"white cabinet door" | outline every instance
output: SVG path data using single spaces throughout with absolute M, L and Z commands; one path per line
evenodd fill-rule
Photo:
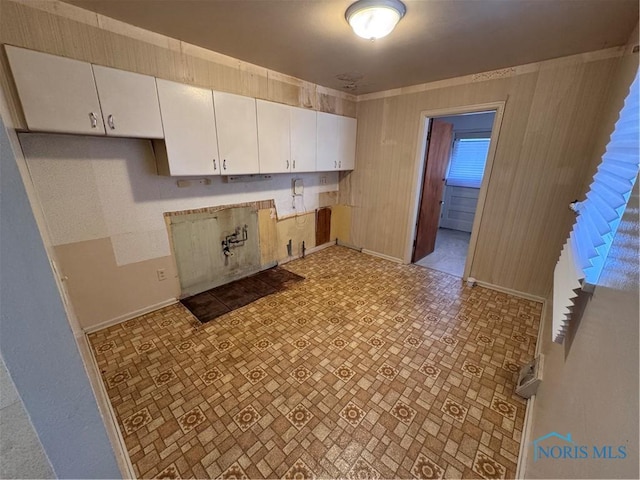
M 124 71 L 97 65 L 93 65 L 93 70 L 107 135 L 114 136 L 146 138 L 163 138 L 163 131 L 155 78 L 150 76 Z
M 295 172 L 312 172 L 316 171 L 317 124 L 317 111 L 294 107 L 290 107 L 290 126 L 291 148 L 291 170 Z
M 91 65 L 85 62 L 6 45 L 5 48 L 29 130 L 40 131 L 104 135 L 105 131 Z
M 338 131 L 337 116 L 335 115 L 323 112 L 317 112 L 317 159 L 316 163 L 317 171 L 326 171 L 337 170 L 338 166 Z
M 248 97 L 213 91 L 217 125 L 218 141 L 223 175 L 254 174 L 259 173 L 258 148 L 256 110 L 256 99 Z
M 216 132 L 216 123 L 211 90 L 199 88 L 169 81 L 157 79 L 157 85 L 165 139 L 166 151 L 157 148 L 159 173 L 167 175 L 179 176 L 194 175 L 211 175 L 220 174 L 220 163 L 218 155 Z
M 356 119 L 342 116 L 338 116 L 337 122 L 338 124 L 338 170 L 352 170 L 355 168 L 356 138 L 357 123 Z
M 257 111 L 258 145 L 259 149 L 259 169 L 260 173 L 280 173 L 289 172 L 291 168 L 290 139 L 290 114 L 288 106 L 258 99 L 256 103 Z

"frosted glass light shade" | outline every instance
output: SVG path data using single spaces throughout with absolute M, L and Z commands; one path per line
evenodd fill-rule
M 345 13 L 345 17 L 352 28 L 355 34 L 363 38 L 372 40 L 381 38 L 391 33 L 399 21 L 404 15 L 406 11 L 404 4 L 398 0 L 359 0 L 350 6 Z

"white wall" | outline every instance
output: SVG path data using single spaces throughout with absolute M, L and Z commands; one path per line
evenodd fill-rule
M 639 189 L 640 180 L 636 179 L 636 183 L 604 266 L 603 272 L 592 298 L 587 300 L 581 320 L 573 322 L 562 346 L 551 342 L 552 325 L 552 299 L 548 297 L 543 318 L 541 350 L 545 357 L 542 383 L 531 409 L 531 426 L 526 445 L 525 478 L 639 478 L 639 380 L 640 372 L 639 365 L 640 217 Z M 584 166 L 594 173 L 619 114 L 630 85 L 638 70 L 638 54 L 631 54 L 631 50 L 638 40 L 637 29 L 630 41 L 629 53 L 620 59 L 616 75 L 609 87 L 607 107 L 600 114 L 601 127 L 594 153 L 594 164 Z M 627 459 L 546 459 L 535 461 L 531 441 L 553 431 L 565 435 L 570 432 L 577 445 L 609 445 L 626 447 Z
M 61 478 L 117 478 L 121 475 L 74 337 L 69 324 L 42 240 L 40 236 L 3 122 L 0 119 L 0 190 L 2 194 L 0 208 L 0 348 L 4 360 L 56 475 Z M 5 103 L 0 95 L 0 104 Z
M 277 174 L 269 181 L 238 183 L 225 183 L 221 177 L 211 177 L 212 184 L 178 188 L 176 177 L 163 177 L 156 174 L 155 158 L 149 141 L 132 139 L 116 139 L 82 136 L 43 134 L 21 134 L 20 139 L 32 179 L 44 213 L 54 246 L 110 237 L 118 266 L 170 255 L 170 247 L 163 212 L 175 211 L 261 200 L 274 199 L 279 218 L 303 210 L 312 211 L 319 206 L 319 193 L 338 190 L 338 172 L 309 173 L 295 175 Z M 303 178 L 305 196 L 296 198 L 296 209 L 292 208 L 291 178 Z M 320 186 L 320 177 L 326 177 L 326 184 Z
M 545 356 L 544 378 L 534 403 L 530 441 L 554 431 L 564 435 L 570 432 L 577 445 L 622 445 L 626 447 L 628 458 L 613 460 L 592 459 L 568 460 L 543 459 L 534 462 L 532 446 L 527 444 L 528 454 L 525 474 L 526 478 L 639 478 L 638 462 L 639 388 L 638 346 L 639 342 L 638 260 L 639 256 L 638 186 L 640 182 L 636 182 L 636 186 L 609 254 L 599 285 L 586 308 L 571 344 L 559 345 L 551 342 L 551 305 L 546 306 L 542 351 Z
M 36 433 L 23 404 L 6 368 L 4 361 L 0 355 L 0 433 L 0 478 L 6 479 L 11 478 L 54 478 L 53 470 Z

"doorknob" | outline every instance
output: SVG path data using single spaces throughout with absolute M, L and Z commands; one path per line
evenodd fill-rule
M 444 205 L 445 202 L 444 201 L 440 201 L 439 203 L 440 205 Z

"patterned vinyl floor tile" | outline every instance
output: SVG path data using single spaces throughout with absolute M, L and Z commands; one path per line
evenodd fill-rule
M 306 278 L 287 289 L 263 298 L 202 325 L 179 303 L 91 334 L 89 338 L 136 474 L 141 478 L 505 478 L 514 477 L 526 403 L 513 393 L 519 366 L 533 359 L 542 304 L 480 287 L 469 288 L 456 277 L 414 265 L 400 265 L 340 247 L 332 247 L 286 265 L 286 269 Z

